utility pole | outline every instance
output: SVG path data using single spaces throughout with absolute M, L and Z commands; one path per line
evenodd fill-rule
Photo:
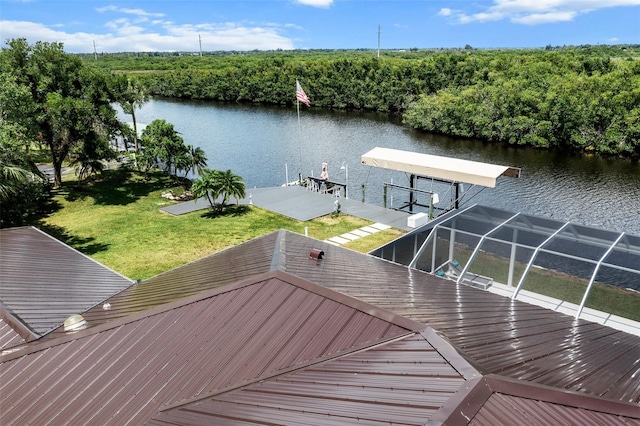
M 201 37 L 199 34 L 199 39 L 200 53 L 200 57 L 202 57 L 202 48 Z
M 95 40 L 93 41 L 94 53 L 94 60 L 98 61 L 97 60 L 97 54 L 96 49 Z
M 381 27 L 379 24 L 378 29 L 378 45 L 377 56 L 379 59 L 380 55 L 380 39 L 381 31 Z

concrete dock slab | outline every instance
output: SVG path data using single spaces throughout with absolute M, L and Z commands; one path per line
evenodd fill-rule
M 252 204 L 264 209 L 301 221 L 308 221 L 334 212 L 336 199 L 339 203 L 342 213 L 369 220 L 376 223 L 406 231 L 411 231 L 407 226 L 408 213 L 385 208 L 364 203 L 360 201 L 343 198 L 336 198 L 331 195 L 310 191 L 306 187 L 294 186 L 284 187 L 254 188 L 246 190 L 246 197 L 237 201 L 241 204 Z M 175 215 L 184 214 L 209 208 L 209 202 L 204 198 L 193 201 L 188 201 L 161 208 L 161 211 Z M 230 203 L 235 203 L 236 199 L 231 199 Z M 371 225 L 375 229 L 384 229 L 375 226 Z

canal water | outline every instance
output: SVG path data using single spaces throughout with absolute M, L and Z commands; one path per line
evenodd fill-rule
M 408 186 L 408 176 L 400 172 L 385 170 L 362 165 L 359 157 L 375 147 L 383 147 L 517 167 L 523 169 L 519 179 L 501 177 L 495 189 L 470 188 L 463 199 L 463 205 L 478 203 L 516 212 L 522 212 L 640 235 L 640 164 L 623 160 L 511 147 L 471 140 L 421 133 L 403 126 L 398 118 L 382 114 L 323 110 L 301 106 L 299 118 L 295 107 L 278 107 L 164 99 L 153 99 L 136 112 L 137 122 L 147 124 L 157 118 L 171 122 L 187 143 L 202 148 L 208 157 L 208 168 L 229 169 L 243 178 L 248 188 L 278 186 L 297 179 L 298 175 L 320 177 L 322 162 L 328 163 L 329 180 L 348 183 L 349 198 L 383 206 L 383 188 L 385 183 Z M 453 195 L 450 186 L 422 180 L 419 184 L 420 189 L 436 191 L 440 197 L 439 208 L 450 204 Z M 387 189 L 387 207 L 398 207 L 408 199 L 408 194 L 400 189 Z M 130 116 L 119 114 L 122 121 L 131 121 Z M 428 204 L 428 200 L 418 197 L 421 203 Z

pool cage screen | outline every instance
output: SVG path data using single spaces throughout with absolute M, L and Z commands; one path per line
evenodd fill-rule
M 516 298 L 523 288 L 538 293 L 541 286 L 550 285 L 584 288 L 582 299 L 574 302 L 579 305 L 576 317 L 580 316 L 594 283 L 603 284 L 640 292 L 640 237 L 522 213 L 515 213 L 480 205 L 474 205 L 467 208 L 451 212 L 371 253 L 376 256 L 447 278 L 463 284 L 485 289 L 498 282 L 513 288 L 512 298 Z

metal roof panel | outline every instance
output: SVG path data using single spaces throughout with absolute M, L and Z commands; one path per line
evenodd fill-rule
M 17 333 L 15 329 L 8 324 L 4 319 L 0 317 L 0 350 L 4 350 L 4 349 L 17 346 L 21 344 L 25 343 L 25 339 Z
M 1 421 L 7 423 L 98 423 L 105 424 L 140 423 L 154 415 L 163 404 L 185 403 L 211 393 L 249 383 L 313 363 L 367 348 L 415 332 L 379 317 L 380 310 L 372 307 L 363 312 L 361 303 L 319 287 L 320 295 L 311 291 L 315 286 L 300 287 L 287 281 L 288 275 L 275 272 L 253 283 L 207 292 L 140 314 L 37 344 L 18 353 L 0 357 L 0 395 L 2 408 Z M 309 347 L 307 343 L 312 340 L 324 343 Z M 322 327 L 310 326 L 320 322 Z M 33 398 L 35 392 L 42 397 Z
M 509 377 L 615 399 L 640 404 L 640 382 L 637 377 L 640 354 L 640 337 L 584 320 L 577 320 L 567 315 L 463 285 L 371 256 L 365 256 L 347 249 L 288 233 L 286 246 L 287 272 L 432 327 L 444 336 L 484 373 L 504 374 Z M 305 267 L 305 255 L 312 247 L 325 251 L 324 259 L 313 268 Z
M 153 423 L 161 424 L 164 414 L 197 421 L 186 406 L 206 413 L 223 412 L 230 416 L 216 418 L 216 424 L 249 422 L 244 414 L 283 423 L 300 423 L 300 412 L 285 399 L 287 385 L 302 405 L 306 396 L 301 390 L 309 384 L 336 390 L 334 377 L 359 376 L 361 387 L 372 390 L 355 402 L 340 387 L 336 401 L 318 398 L 313 400 L 319 411 L 305 414 L 304 424 L 332 424 L 326 414 L 332 402 L 343 415 L 341 425 L 374 412 L 382 418 L 393 415 L 400 422 L 414 422 L 438 396 L 427 397 L 414 414 L 384 412 L 394 401 L 370 409 L 365 395 L 378 399 L 378 389 L 390 386 L 385 377 L 393 377 L 393 389 L 413 391 L 415 387 L 438 385 L 441 392 L 454 392 L 456 379 L 476 380 L 474 365 L 484 374 L 496 373 L 528 384 L 554 386 L 543 390 L 552 397 L 547 404 L 562 404 L 566 395 L 588 397 L 589 403 L 607 415 L 609 407 L 624 406 L 626 415 L 640 403 L 640 383 L 637 379 L 640 359 L 640 338 L 620 331 L 462 285 L 374 257 L 284 231 L 280 231 L 148 280 L 115 296 L 115 310 L 88 312 L 95 321 L 87 330 L 32 343 L 28 348 L 0 357 L 0 395 L 4 419 L 55 421 L 117 423 L 126 418 L 139 423 L 163 410 Z M 428 324 L 438 331 L 420 332 L 446 361 L 439 360 L 434 353 L 411 347 L 407 338 L 393 343 L 398 349 L 384 351 L 385 343 L 422 329 L 420 323 Z M 373 350 L 380 351 L 386 373 L 375 363 L 357 361 Z M 248 401 L 241 410 L 224 396 L 239 393 Z M 318 248 L 326 253 L 320 261 L 309 258 L 309 251 Z M 306 379 L 285 381 L 284 376 L 296 370 Z M 419 364 L 402 363 L 404 356 L 419 355 Z M 631 409 L 612 400 L 632 401 Z M 33 392 L 47 395 L 48 399 L 33 399 Z M 457 397 L 453 393 L 439 412 Z M 470 363 L 459 360 L 458 350 Z M 260 391 L 274 386 L 274 393 Z M 458 376 L 449 372 L 450 365 Z
M 149 424 L 180 424 L 188 420 L 192 424 L 217 424 L 231 418 L 238 424 L 257 424 L 274 423 L 281 424 L 330 425 L 382 423 L 391 424 L 423 424 L 456 392 L 465 380 L 423 336 L 416 335 L 379 345 L 374 348 L 342 357 L 270 379 L 186 405 L 165 410 L 154 418 Z
M 34 335 L 31 339 L 47 333 L 61 325 L 68 316 L 83 312 L 131 285 L 132 281 L 95 261 L 74 249 L 33 227 L 0 229 L 0 295 L 2 302 L 0 309 L 4 318 L 12 316 L 25 325 Z

